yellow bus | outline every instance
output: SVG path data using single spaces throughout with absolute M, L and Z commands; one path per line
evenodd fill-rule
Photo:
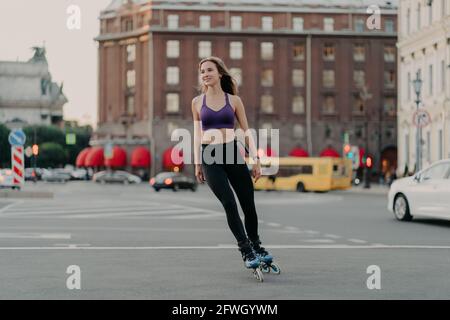
M 263 175 L 254 185 L 255 190 L 280 190 L 304 192 L 307 191 L 326 191 L 338 189 L 347 189 L 351 187 L 352 171 L 352 164 L 351 160 L 343 158 L 319 157 L 321 158 L 309 157 L 278 157 L 279 170 L 275 175 L 269 176 Z M 262 170 L 264 175 L 264 168 L 276 163 L 276 158 L 264 157 L 261 161 Z

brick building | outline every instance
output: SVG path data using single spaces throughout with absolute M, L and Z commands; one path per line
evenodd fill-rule
M 100 34 L 96 39 L 99 46 L 99 89 L 98 130 L 94 144 L 102 144 L 109 140 L 128 148 L 135 143 L 150 147 L 156 171 L 161 171 L 161 154 L 172 145 L 169 134 L 177 128 L 193 129 L 190 104 L 193 97 L 199 94 L 197 65 L 200 59 L 212 55 L 221 57 L 239 83 L 239 93 L 245 105 L 250 127 L 280 129 L 280 156 L 287 155 L 292 148 L 300 145 L 314 157 L 330 145 L 341 154 L 345 135 L 351 144 L 363 147 L 369 142 L 369 151 L 375 156 L 375 167 L 381 163 L 380 157 L 396 157 L 396 68 L 397 14 L 396 1 L 250 0 L 129 1 L 115 0 L 100 15 Z M 369 30 L 366 24 L 368 18 L 367 7 L 376 4 L 381 10 L 381 29 Z M 363 100 L 360 95 L 364 86 L 368 88 L 371 98 Z

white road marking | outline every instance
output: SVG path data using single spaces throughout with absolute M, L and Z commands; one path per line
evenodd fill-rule
M 313 235 L 320 234 L 320 232 L 312 230 L 305 230 L 305 233 Z
M 279 227 L 282 225 L 278 223 L 268 222 L 267 225 L 273 227 Z
M 335 243 L 335 241 L 330 239 L 311 239 L 309 240 L 302 240 L 302 242 L 313 243 Z
M 8 210 L 10 210 L 10 208 L 16 205 L 18 205 L 24 202 L 22 201 L 15 201 L 17 202 L 13 202 L 0 209 L 0 214 Z
M 29 250 L 106 250 L 104 251 L 111 250 L 205 250 L 236 249 L 237 245 L 220 245 L 216 246 L 158 246 L 136 247 L 0 247 L 0 251 Z M 266 248 L 271 249 L 441 249 L 450 250 L 450 246 L 404 245 L 384 245 L 380 246 L 368 245 L 265 245 Z
M 0 233 L 0 238 L 3 239 L 71 239 L 71 234 L 67 233 Z
M 364 244 L 362 243 L 367 243 L 367 241 L 358 239 L 346 239 L 350 242 L 357 243 Z
M 291 226 L 287 226 L 283 228 L 287 229 L 285 230 L 294 231 L 299 231 L 299 228 Z
M 325 234 L 324 237 L 335 239 L 339 239 L 343 237 L 337 235 L 331 234 Z

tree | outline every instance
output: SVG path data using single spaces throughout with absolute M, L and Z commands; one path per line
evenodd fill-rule
M 60 144 L 52 142 L 45 142 L 40 145 L 39 150 L 39 154 L 37 158 L 37 166 L 44 168 L 52 167 L 53 168 L 58 167 L 62 167 L 66 164 L 68 156 L 68 152 Z
M 4 125 L 0 123 L 0 166 L 1 168 L 10 167 L 11 165 L 11 156 L 10 151 L 11 153 L 11 147 L 8 141 L 8 138 L 10 130 Z

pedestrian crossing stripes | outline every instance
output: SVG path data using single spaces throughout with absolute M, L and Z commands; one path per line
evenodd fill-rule
M 0 218 L 35 218 L 68 219 L 91 219 L 114 218 L 154 218 L 163 219 L 167 218 L 174 219 L 213 219 L 219 217 L 223 217 L 223 213 L 219 211 L 183 205 L 179 205 L 156 202 L 129 202 L 121 200 L 115 201 L 110 200 L 106 201 L 95 201 L 95 203 L 82 203 L 67 201 L 55 201 L 25 202 L 18 202 L 4 207 L 0 212 Z

